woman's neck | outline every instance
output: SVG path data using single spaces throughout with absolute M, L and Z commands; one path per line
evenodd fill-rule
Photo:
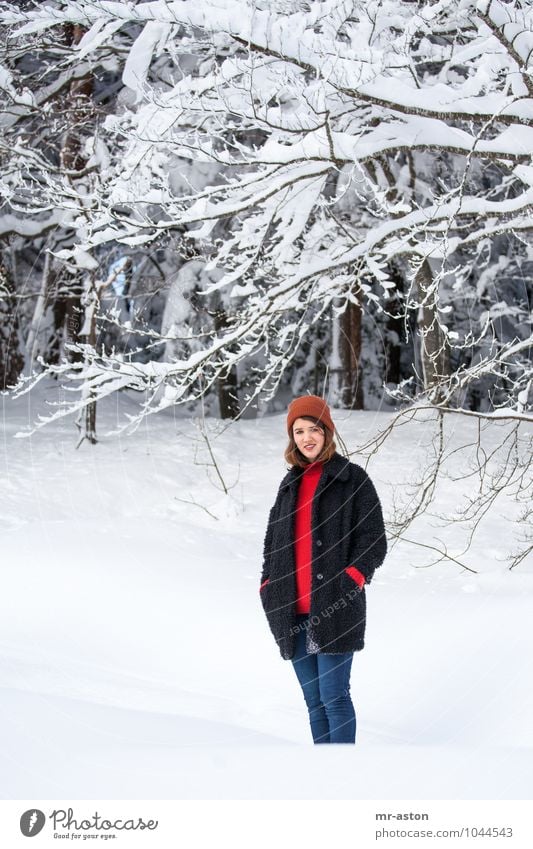
M 304 469 L 304 471 L 306 471 L 311 468 L 320 466 L 322 465 L 322 461 L 317 459 L 318 460 L 313 461 L 307 465 Z

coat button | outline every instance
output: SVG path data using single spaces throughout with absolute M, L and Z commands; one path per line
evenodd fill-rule
M 322 573 L 318 573 L 316 577 L 317 577 L 317 580 L 321 580 L 323 579 L 323 575 Z
M 322 545 L 322 541 L 321 540 L 317 540 L 316 542 L 316 546 L 319 547 L 323 546 Z

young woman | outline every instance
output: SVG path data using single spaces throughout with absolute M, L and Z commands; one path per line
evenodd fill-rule
M 275 502 L 271 508 L 265 537 L 263 566 L 259 593 L 267 619 L 283 659 L 291 660 L 305 698 L 314 743 L 355 743 L 356 717 L 350 694 L 350 674 L 354 651 L 363 650 L 366 620 L 365 588 L 384 559 L 387 548 L 380 501 L 369 477 L 362 468 L 339 455 L 333 438 L 335 429 L 327 403 L 320 397 L 311 395 L 297 398 L 289 405 L 287 419 L 289 443 L 284 455 L 291 468 L 281 482 Z

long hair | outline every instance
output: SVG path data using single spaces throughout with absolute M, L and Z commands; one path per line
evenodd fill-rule
M 308 460 L 297 447 L 291 428 L 288 445 L 284 453 L 284 460 L 292 467 L 306 468 L 312 462 L 320 461 L 325 463 L 330 460 L 336 450 L 336 444 L 333 438 L 333 432 L 319 420 L 311 416 L 301 416 L 300 418 L 312 422 L 320 427 L 325 437 L 325 441 L 322 450 L 316 459 L 312 461 Z

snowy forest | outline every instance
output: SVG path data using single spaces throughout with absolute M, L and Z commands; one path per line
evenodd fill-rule
M 96 414 L 99 399 L 126 389 L 139 393 L 139 409 L 123 426 L 173 406 L 234 421 L 261 411 L 277 411 L 293 394 L 324 394 L 339 409 L 389 411 L 388 427 L 363 448 L 372 453 L 404 418 L 425 415 L 435 428 L 436 460 L 426 472 L 431 482 L 442 458 L 442 427 L 447 416 L 475 417 L 480 448 L 478 477 L 484 481 L 483 428 L 492 421 L 507 425 L 493 450 L 500 465 L 487 490 L 488 505 L 503 487 L 527 504 L 532 494 L 529 462 L 532 397 L 531 344 L 533 162 L 533 10 L 528 0 L 187 0 L 119 3 L 106 0 L 0 3 L 2 27 L 0 77 L 2 104 L 0 360 L 1 389 L 17 398 L 51 376 L 72 390 L 60 409 L 39 411 L 32 428 L 76 412 L 82 440 L 97 441 Z M 431 498 L 431 483 L 420 488 L 420 507 Z

